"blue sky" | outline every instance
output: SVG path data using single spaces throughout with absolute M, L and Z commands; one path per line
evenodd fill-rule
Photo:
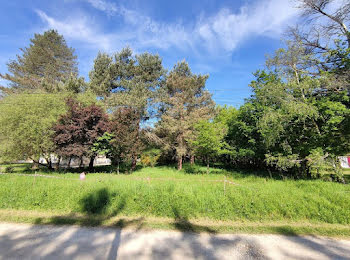
M 50 0 L 34 0 L 30 1 L 16 0 L 7 1 L 2 0 L 0 14 L 0 73 L 6 72 L 6 62 L 19 54 L 19 48 L 26 47 L 34 33 L 40 33 L 50 28 L 57 29 L 66 39 L 69 46 L 75 48 L 79 61 L 79 73 L 88 80 L 88 75 L 98 51 L 112 53 L 126 46 L 130 46 L 136 53 L 147 51 L 161 55 L 165 68 L 171 69 L 176 62 L 186 59 L 195 73 L 209 74 L 207 85 L 217 103 L 240 106 L 250 94 L 249 83 L 253 78 L 252 73 L 264 65 L 265 55 L 282 46 L 281 41 L 285 27 L 293 23 L 299 13 L 293 2 L 288 0 L 188 0 L 167 1 L 163 0 Z

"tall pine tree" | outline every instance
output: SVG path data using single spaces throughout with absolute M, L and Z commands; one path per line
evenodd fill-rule
M 183 61 L 174 66 L 173 70 L 169 73 L 166 84 L 166 95 L 164 95 L 161 110 L 162 115 L 161 120 L 157 123 L 157 127 L 156 131 L 160 137 L 162 137 L 166 149 L 173 151 L 175 153 L 178 164 L 178 169 L 181 170 L 184 157 L 191 152 L 191 146 L 189 140 L 193 137 L 194 127 L 200 120 L 205 120 L 211 118 L 214 113 L 214 103 L 209 92 L 205 90 L 205 84 L 208 77 L 207 75 L 196 75 L 192 73 L 187 63 Z
M 133 55 L 132 49 L 126 48 L 112 56 L 100 52 L 95 60 L 93 70 L 89 73 L 90 81 L 90 87 L 95 93 L 103 98 L 110 108 L 116 109 L 121 106 L 131 108 L 138 113 L 141 121 L 149 118 L 155 110 L 152 105 L 156 103 L 161 89 L 164 84 L 165 74 L 166 73 L 163 67 L 161 58 L 157 55 L 153 55 L 148 53 L 144 53 L 139 55 Z
M 2 87 L 1 90 L 5 92 L 32 91 L 37 91 L 54 92 L 63 87 L 65 82 L 72 76 L 76 77 L 78 71 L 76 57 L 74 54 L 74 49 L 68 47 L 64 37 L 54 30 L 50 30 L 40 34 L 35 34 L 29 46 L 21 49 L 22 54 L 18 55 L 15 60 L 11 60 L 7 65 L 8 69 L 8 73 L 4 74 L 0 74 L 0 77 L 10 82 L 9 88 Z

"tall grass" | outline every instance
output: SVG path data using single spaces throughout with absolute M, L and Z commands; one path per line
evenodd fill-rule
M 79 174 L 50 174 L 59 178 L 49 178 L 29 176 L 5 175 L 0 175 L 0 209 L 32 210 L 45 212 L 47 211 L 65 214 L 78 213 L 90 215 L 117 216 L 115 215 L 181 218 L 191 219 L 198 218 L 203 218 L 215 220 L 250 221 L 305 221 L 319 223 L 327 223 L 350 224 L 350 186 L 317 180 L 310 181 L 304 180 L 274 180 L 241 173 L 216 170 L 216 174 L 188 174 L 165 167 L 145 168 L 130 175 L 102 174 L 88 174 L 86 181 L 79 181 Z M 224 191 L 224 182 L 211 182 L 215 180 L 224 180 L 225 176 L 230 181 L 238 185 L 227 184 Z

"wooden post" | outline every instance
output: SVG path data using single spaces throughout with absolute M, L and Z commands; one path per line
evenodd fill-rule
M 33 185 L 33 189 L 36 181 L 36 171 L 35 171 Z
M 226 193 L 226 185 L 227 179 L 226 181 L 226 176 L 225 174 L 224 185 L 224 197 Z

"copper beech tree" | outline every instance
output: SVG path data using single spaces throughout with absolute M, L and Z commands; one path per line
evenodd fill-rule
M 86 106 L 73 99 L 68 99 L 66 102 L 68 108 L 68 112 L 60 117 L 57 123 L 53 128 L 54 132 L 53 139 L 56 149 L 56 153 L 59 157 L 68 158 L 80 158 L 82 162 L 83 157 L 90 157 L 89 170 L 93 170 L 93 163 L 97 154 L 92 151 L 93 144 L 97 141 L 98 138 L 108 131 L 109 125 L 108 116 L 101 107 L 94 104 Z

